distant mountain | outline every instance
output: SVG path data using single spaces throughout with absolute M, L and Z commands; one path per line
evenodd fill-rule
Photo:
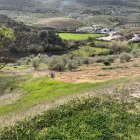
M 66 7 L 70 6 L 70 9 L 73 3 L 78 5 L 80 6 L 76 8 L 78 9 L 81 6 L 87 6 L 93 7 L 97 5 L 97 6 L 101 5 L 105 5 L 120 6 L 129 6 L 131 7 L 138 6 L 140 5 L 140 1 L 138 0 L 106 0 L 0 0 L 0 9 L 19 10 L 27 10 L 44 9 L 48 8 L 53 9 L 58 9 L 56 10 Z M 75 6 L 74 4 L 73 6 Z
M 12 13 L 12 18 L 22 21 L 28 24 L 32 24 L 36 21 L 33 20 L 43 20 L 40 18 L 59 17 L 65 17 L 77 19 L 82 22 L 88 25 L 102 23 L 106 25 L 111 26 L 121 25 L 128 21 L 133 22 L 131 21 L 139 22 L 140 20 L 140 0 L 0 0 L 0 14 L 4 14 L 3 11 L 6 11 L 5 14 L 11 17 L 11 11 L 16 11 Z M 31 13 L 29 18 L 28 19 L 28 14 L 26 14 L 26 12 L 30 12 Z M 20 12 L 20 15 L 17 11 L 23 11 L 25 12 Z M 38 14 L 39 12 L 39 15 L 35 15 Z

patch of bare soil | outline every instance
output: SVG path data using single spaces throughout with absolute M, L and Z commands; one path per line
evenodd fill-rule
M 37 25 L 45 27 L 51 27 L 57 29 L 68 29 L 70 27 L 76 27 L 81 25 L 83 24 L 79 21 L 75 19 L 71 18 L 49 18 L 45 19 L 42 19 L 36 23 L 34 24 Z
M 128 77 L 136 76 L 140 75 L 140 59 L 136 59 L 134 60 L 126 63 L 122 63 L 118 62 L 114 63 L 110 66 L 105 66 L 102 64 L 97 64 L 81 66 L 79 69 L 71 71 L 59 72 L 55 72 L 55 79 L 61 81 L 77 83 L 87 82 L 91 82 L 104 81 L 112 79 L 116 79 Z M 45 70 L 47 71 L 34 71 L 33 74 L 34 77 L 40 77 L 49 76 L 49 71 Z

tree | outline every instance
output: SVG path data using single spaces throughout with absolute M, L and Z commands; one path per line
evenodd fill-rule
M 13 41 L 15 40 L 15 37 L 12 29 L 4 26 L 2 25 L 0 25 L 0 46 L 2 49 L 2 46 L 5 40 L 7 39 Z M 4 68 L 6 65 L 8 63 L 12 61 L 12 59 L 8 57 L 3 56 L 5 55 L 2 56 L 1 54 L 0 59 L 0 69 Z

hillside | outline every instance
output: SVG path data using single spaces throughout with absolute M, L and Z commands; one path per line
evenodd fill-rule
M 45 52 L 61 50 L 65 50 L 66 49 L 65 44 L 59 37 L 55 35 L 55 33 L 45 30 L 39 28 L 35 28 L 27 26 L 20 22 L 16 22 L 13 20 L 12 20 L 6 16 L 2 15 L 0 15 L 0 24 L 13 30 L 15 38 L 16 38 L 15 41 L 4 40 L 2 50 L 1 48 L 1 52 L 6 51 L 10 52 L 11 53 L 16 53 L 17 56 L 20 53 L 31 53 L 29 54 L 36 53 L 41 53 Z
M 44 18 L 61 17 L 66 18 L 71 18 L 76 19 L 87 25 L 95 24 L 100 25 L 112 27 L 117 26 L 121 26 L 125 24 L 125 22 L 139 22 L 140 19 L 139 14 L 140 16 L 140 11 L 139 7 L 140 5 L 140 1 L 138 0 L 108 0 L 27 0 L 29 1 L 21 0 L 1 0 L 0 3 L 0 14 L 4 14 L 9 16 L 18 21 L 21 21 L 27 24 L 33 25 L 31 24 L 38 22 Z
M 75 19 L 71 18 L 48 18 L 46 19 L 42 19 L 41 21 L 41 19 L 36 23 L 35 24 L 36 26 L 45 27 L 51 27 L 57 29 L 65 29 L 66 30 L 71 29 L 75 29 L 80 26 L 83 25 L 82 23 Z
M 140 140 L 140 0 L 0 0 L 0 140 Z
M 70 4 L 78 4 L 79 6 L 77 9 L 79 8 L 80 10 L 80 6 L 84 6 L 90 7 L 106 5 L 118 6 L 135 7 L 135 8 L 139 6 L 140 3 L 139 0 L 116 0 L 118 1 L 114 0 L 50 0 L 31 0 L 1 0 L 0 3 L 0 9 L 14 10 L 18 10 L 33 11 L 41 9 L 43 10 L 48 9 L 55 9 L 55 10 L 60 7 L 64 8 L 65 7 L 69 7 L 69 9 L 72 5 Z M 76 6 L 74 5 L 73 5 L 74 7 Z

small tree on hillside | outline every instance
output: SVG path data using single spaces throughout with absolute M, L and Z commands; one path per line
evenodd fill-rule
M 15 39 L 15 37 L 12 29 L 6 27 L 2 25 L 0 25 L 0 46 L 1 48 L 3 44 L 6 39 L 8 39 L 12 41 L 16 40 Z M 4 68 L 5 67 L 7 63 L 12 62 L 12 59 L 9 57 L 5 57 L 4 54 L 2 55 L 0 55 L 0 69 Z

